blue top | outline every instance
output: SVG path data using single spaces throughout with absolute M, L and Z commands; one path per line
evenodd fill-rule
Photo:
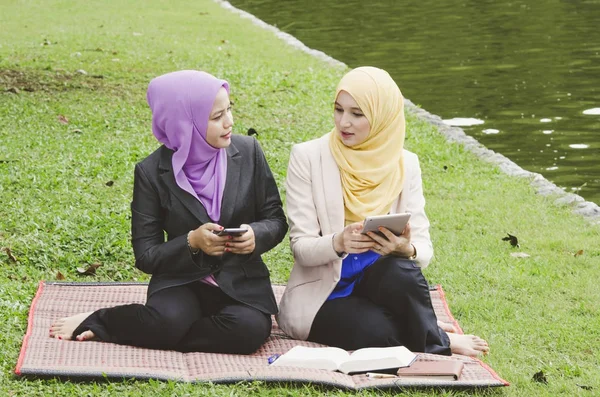
M 349 254 L 342 262 L 341 277 L 335 288 L 328 298 L 328 300 L 345 297 L 351 295 L 355 286 L 361 279 L 366 269 L 376 261 L 381 255 L 372 251 L 368 251 L 360 254 Z

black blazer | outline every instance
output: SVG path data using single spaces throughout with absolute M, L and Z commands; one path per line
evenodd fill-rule
M 133 199 L 131 205 L 132 215 L 132 241 L 137 268 L 152 275 L 148 290 L 148 296 L 165 288 L 191 283 L 213 274 L 222 291 L 234 299 L 266 313 L 273 314 L 278 312 L 269 277 L 269 271 L 262 259 L 261 254 L 275 247 L 284 237 L 288 228 L 277 186 L 260 146 L 254 138 L 233 134 L 231 144 L 227 149 L 227 175 L 219 224 L 225 227 L 238 227 L 242 224 L 250 224 L 255 234 L 255 251 L 250 255 L 224 254 L 221 258 L 204 254 L 192 255 L 187 245 L 187 233 L 210 220 L 205 209 L 197 199 L 177 185 L 173 174 L 172 161 L 173 151 L 162 146 L 135 166 Z

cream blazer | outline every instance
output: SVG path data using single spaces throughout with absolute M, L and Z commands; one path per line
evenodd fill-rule
M 331 153 L 329 146 L 329 134 L 320 138 L 295 145 L 292 149 L 288 167 L 286 185 L 286 201 L 287 213 L 290 226 L 290 244 L 294 259 L 294 263 L 288 283 L 280 303 L 280 309 L 277 319 L 279 325 L 284 332 L 295 339 L 306 340 L 317 312 L 333 290 L 340 278 L 342 261 L 333 248 L 333 234 L 344 230 L 344 207 L 339 169 Z M 411 238 L 417 252 L 416 265 L 422 267 L 426 267 L 434 255 L 429 232 L 429 221 L 424 211 L 425 201 L 422 188 L 421 172 L 417 155 L 404 149 L 405 180 L 401 194 L 392 206 L 390 213 L 411 212 Z

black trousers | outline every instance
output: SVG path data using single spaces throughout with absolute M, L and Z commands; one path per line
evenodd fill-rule
M 250 354 L 257 350 L 269 336 L 271 331 L 271 316 L 256 309 L 233 300 L 218 288 L 197 281 L 186 285 L 168 288 L 153 293 L 147 300 L 146 304 L 131 304 L 97 310 L 82 322 L 74 332 L 73 337 L 87 330 L 91 330 L 102 341 L 149 348 L 182 351 L 212 352 L 242 354 Z
M 318 312 L 312 325 L 308 340 L 349 350 L 354 350 L 366 347 L 380 347 L 404 345 L 411 351 L 447 355 L 451 355 L 448 335 L 438 327 L 437 320 L 430 298 L 429 286 L 420 269 L 412 261 L 392 256 L 383 256 L 366 270 L 350 296 L 326 301 Z

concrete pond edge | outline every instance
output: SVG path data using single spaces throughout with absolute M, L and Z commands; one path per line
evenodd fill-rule
M 554 203 L 560 206 L 567 205 L 572 207 L 572 212 L 581 216 L 595 224 L 600 224 L 600 206 L 592 202 L 587 201 L 582 197 L 576 194 L 567 192 L 545 178 L 541 174 L 525 170 L 503 155 L 487 148 L 474 138 L 466 134 L 462 128 L 445 125 L 441 118 L 419 107 L 409 100 L 405 98 L 405 106 L 408 111 L 414 114 L 419 118 L 435 126 L 442 135 L 450 142 L 455 142 L 462 145 L 468 150 L 484 161 L 498 166 L 500 170 L 511 176 L 527 178 L 538 194 L 545 196 L 551 196 L 555 197 Z M 248 19 L 258 26 L 272 32 L 279 38 L 288 44 L 330 65 L 344 69 L 349 67 L 344 63 L 335 59 L 321 51 L 310 48 L 293 36 L 280 30 L 276 27 L 265 22 L 253 15 L 235 7 L 227 1 L 221 0 L 213 0 L 224 8 L 238 15 L 243 18 Z

